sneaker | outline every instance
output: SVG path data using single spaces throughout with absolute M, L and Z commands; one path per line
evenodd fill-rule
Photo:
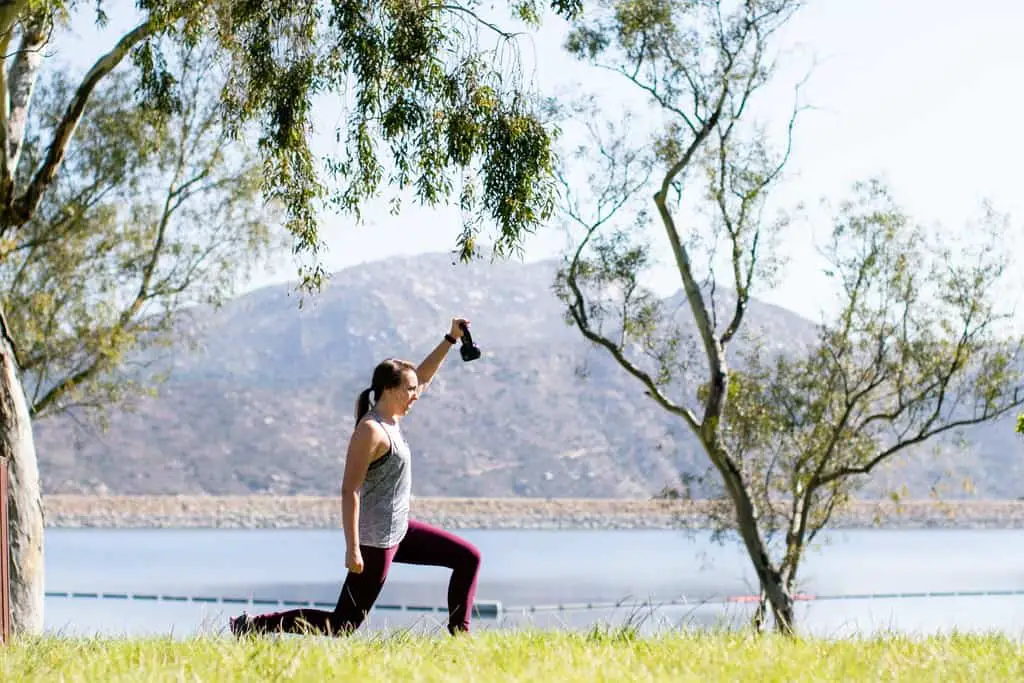
M 229 620 L 229 627 L 232 634 L 239 638 L 249 634 L 254 630 L 253 618 L 243 611 L 241 615 L 234 617 Z

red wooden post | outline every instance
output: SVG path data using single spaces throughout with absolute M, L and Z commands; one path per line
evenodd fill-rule
M 9 570 L 9 533 L 8 510 L 8 459 L 0 456 L 0 645 L 10 640 L 11 616 Z

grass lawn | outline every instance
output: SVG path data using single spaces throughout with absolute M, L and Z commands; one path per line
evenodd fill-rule
M 645 638 L 624 629 L 583 633 L 544 631 L 482 632 L 467 638 L 391 635 L 337 639 L 290 637 L 234 641 L 228 637 L 120 639 L 81 639 L 49 637 L 18 641 L 0 649 L 0 681 L 37 681 L 357 681 L 371 682 L 454 681 L 541 681 L 559 683 L 575 681 L 995 681 L 1024 680 L 1024 644 L 1001 636 L 958 635 L 923 638 L 893 636 L 854 640 L 789 639 L 732 633 L 681 633 Z

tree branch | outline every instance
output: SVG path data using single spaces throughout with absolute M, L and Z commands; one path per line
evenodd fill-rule
M 436 9 L 450 12 L 454 14 L 463 14 L 468 16 L 477 23 L 487 28 L 507 42 L 524 33 L 520 32 L 511 33 L 502 29 L 497 25 L 482 18 L 475 12 L 467 7 L 453 4 L 441 4 L 429 9 Z
M 581 242 L 574 255 L 566 276 L 566 281 L 573 294 L 574 300 L 570 306 L 570 312 L 577 326 L 586 339 L 606 349 L 625 370 L 640 381 L 647 389 L 647 393 L 668 412 L 682 417 L 695 434 L 699 435 L 699 424 L 692 412 L 682 406 L 678 406 L 660 391 L 650 375 L 639 368 L 629 360 L 618 346 L 590 327 L 585 306 L 585 300 L 576 280 L 576 274 L 580 255 L 594 232 L 593 228 Z
M 934 429 L 923 428 L 914 436 L 903 440 L 884 450 L 864 465 L 843 467 L 833 471 L 821 477 L 820 484 L 824 485 L 843 477 L 861 474 L 867 474 L 884 461 L 908 447 L 922 443 L 938 435 L 954 429 L 980 424 L 1001 416 L 1024 405 L 1024 397 L 1019 388 L 1014 390 L 1013 399 L 1005 405 L 990 411 L 987 407 L 980 416 L 948 422 Z
M 694 154 L 710 133 L 721 112 L 722 101 L 707 124 L 699 131 L 681 159 L 672 166 L 664 178 L 661 187 L 654 196 L 654 200 L 667 233 L 692 311 L 699 329 L 712 372 L 714 372 L 717 364 L 716 355 L 716 342 L 710 324 L 707 308 L 693 274 L 692 264 L 688 253 L 681 240 L 672 215 L 666 204 L 666 196 L 674 179 L 691 161 Z
M 8 254 L 30 252 L 24 256 L 22 267 L 31 262 L 36 249 L 61 242 L 89 225 L 83 225 L 80 219 L 110 194 L 112 187 L 99 187 L 104 183 L 96 182 L 69 198 L 61 201 L 62 205 L 76 207 L 75 211 L 62 211 L 58 218 L 47 221 L 46 230 L 34 231 L 30 230 L 27 239 L 18 243 Z M 18 279 L 17 276 L 9 288 L 12 292 L 17 289 Z
M 24 26 L 20 45 L 9 73 L 9 111 L 6 123 L 6 134 L 4 150 L 7 156 L 7 167 L 12 175 L 16 174 L 22 150 L 28 118 L 28 112 L 37 78 L 43 59 L 42 48 L 49 40 L 53 26 L 49 15 L 41 14 Z
M 669 100 L 659 93 L 657 87 L 648 84 L 641 81 L 633 75 L 620 68 L 597 64 L 598 68 L 614 72 L 623 76 L 632 83 L 648 94 L 656 101 L 658 105 L 680 117 L 694 135 L 698 135 L 699 131 L 690 119 L 688 115 L 679 107 L 672 104 Z
M 819 520 L 810 530 L 805 539 L 806 544 L 812 543 L 819 533 L 825 528 L 835 512 L 842 498 L 841 492 L 834 487 L 830 492 L 829 501 L 824 512 Z
M 43 162 L 23 195 L 16 200 L 14 208 L 14 218 L 20 224 L 30 219 L 39 203 L 43 193 L 54 180 L 73 134 L 83 114 L 88 101 L 98 82 L 116 67 L 133 47 L 152 36 L 160 28 L 155 19 L 149 19 L 138 26 L 123 37 L 112 50 L 101 57 L 85 75 L 56 130 Z
M 857 435 L 874 422 L 885 420 L 892 423 L 909 408 L 924 402 L 926 397 L 933 391 L 938 391 L 935 408 L 923 428 L 926 429 L 937 420 L 944 405 L 947 391 L 954 375 L 963 367 L 965 350 L 973 334 L 970 329 L 970 318 L 965 323 L 952 358 L 946 368 L 931 382 L 927 384 L 916 394 L 908 400 L 904 398 L 904 389 L 902 385 L 897 387 L 897 404 L 896 409 L 887 413 L 882 412 L 873 414 L 863 420 L 854 430 Z
M 828 524 L 838 505 L 840 498 L 840 492 L 833 488 L 820 518 L 814 525 L 809 524 L 810 511 L 820 506 L 814 505 L 813 496 L 814 492 L 809 487 L 804 496 L 798 534 L 793 540 L 793 551 L 792 558 L 788 551 L 783 564 L 787 588 L 791 590 L 797 577 L 804 550 L 808 544 L 812 543 L 820 531 Z
M 7 210 L 13 197 L 13 178 L 15 169 L 11 167 L 7 155 L 8 143 L 8 131 L 11 101 L 7 70 L 0 63 L 0 148 L 3 152 L 0 156 L 0 210 Z M 6 0 L 0 3 L 0 53 L 6 62 L 9 47 L 15 33 L 15 27 L 29 4 L 28 0 Z M 0 237 L 9 226 L 0 221 Z
M 786 146 L 781 158 L 771 171 L 757 183 L 756 187 L 745 193 L 741 199 L 740 213 L 736 222 L 738 227 L 735 231 L 727 221 L 733 248 L 732 258 L 736 283 L 737 301 L 733 316 L 719 340 L 723 346 L 727 345 L 738 331 L 745 315 L 750 293 L 750 287 L 757 260 L 757 247 L 760 235 L 759 222 L 755 229 L 750 252 L 750 261 L 746 270 L 746 278 L 744 279 L 741 266 L 740 232 L 746 222 L 750 204 L 755 198 L 777 179 L 788 162 L 792 152 L 794 130 L 797 117 L 803 109 L 799 104 L 798 96 L 802 82 L 796 86 L 797 99 L 787 126 Z M 719 205 L 724 218 L 728 212 L 723 197 L 719 197 Z M 725 152 L 722 151 L 721 174 L 725 175 Z M 724 195 L 724 183 L 720 189 Z M 747 89 L 753 88 L 750 82 Z M 744 104 L 748 95 L 744 95 Z M 727 137 L 723 137 L 723 144 Z
M 17 346 L 9 327 L 7 320 L 2 308 L 0 308 L 0 338 L 7 344 L 11 351 L 15 363 L 18 368 L 22 367 L 18 354 Z
M 175 187 L 183 159 L 179 158 L 179 164 L 174 177 L 168 187 L 155 238 L 149 257 L 142 270 L 142 278 L 132 302 L 122 310 L 114 327 L 107 332 L 107 336 L 125 331 L 146 302 L 152 298 L 151 289 L 152 279 L 164 247 L 167 229 L 173 214 L 180 205 L 192 195 L 181 193 L 207 176 L 206 168 L 180 186 Z M 85 367 L 53 386 L 39 399 L 34 402 L 31 409 L 34 415 L 40 413 L 66 394 L 92 378 L 98 373 L 109 366 L 101 356 L 93 356 L 92 361 Z M 192 282 L 187 279 L 181 288 L 182 292 Z
M 825 449 L 815 470 L 810 479 L 807 488 L 810 496 L 822 484 L 820 477 L 830 461 L 854 413 L 854 409 L 874 391 L 888 380 L 889 376 L 885 371 L 884 338 L 880 337 L 875 356 L 869 370 L 873 371 L 873 377 L 864 380 L 867 384 L 857 383 L 851 387 L 845 368 L 828 348 L 837 365 L 837 372 L 830 375 L 839 375 L 844 390 L 843 403 L 843 411 L 837 424 L 830 425 L 830 432 Z M 859 434 L 865 425 L 863 423 L 853 429 L 853 434 Z M 825 421 L 823 420 L 817 424 L 825 427 Z M 801 465 L 807 461 L 802 458 Z
M 30 416 L 35 417 L 40 415 L 60 398 L 76 388 L 96 374 L 99 370 L 100 361 L 94 358 L 92 363 L 85 368 L 72 375 L 66 377 L 60 382 L 49 389 L 44 395 L 33 402 L 30 408 Z
M 10 100 L 8 96 L 7 70 L 0 63 L 0 148 L 4 153 L 0 155 L 0 207 L 7 207 L 13 192 L 13 174 L 6 151 L 8 147 L 8 124 L 10 117 Z M 9 45 L 13 34 L 13 21 L 0 36 L 0 54 L 6 54 Z M 0 16 L 6 26 L 8 9 L 6 5 L 0 11 Z M 7 226 L 0 224 L 0 236 L 2 236 Z

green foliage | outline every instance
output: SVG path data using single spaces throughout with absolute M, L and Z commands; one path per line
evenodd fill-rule
M 311 256 L 312 264 L 302 270 L 308 284 L 316 285 L 323 274 L 315 258 L 321 244 L 317 228 L 317 213 L 330 206 L 359 218 L 362 204 L 387 189 L 396 207 L 404 194 L 430 206 L 457 199 L 466 221 L 458 244 L 460 256 L 466 260 L 481 252 L 479 236 L 487 222 L 497 226 L 492 251 L 498 256 L 520 249 L 523 238 L 550 217 L 554 208 L 552 128 L 545 125 L 514 64 L 503 62 L 504 48 L 516 37 L 480 14 L 486 7 L 476 0 L 455 4 L 354 0 L 287 2 L 140 1 L 137 6 L 144 19 L 127 44 L 141 76 L 139 90 L 145 108 L 171 114 L 181 108 L 181 90 L 165 53 L 169 44 L 194 46 L 207 39 L 216 43 L 229 72 L 220 95 L 222 122 L 234 136 L 244 136 L 253 128 L 259 131 L 257 146 L 263 166 L 261 188 L 266 198 L 282 206 L 296 254 Z M 341 152 L 318 158 L 311 147 L 313 103 L 340 104 L 345 116 L 336 133 Z M 537 0 L 512 0 L 505 7 L 508 18 L 537 27 L 543 7 Z M 38 13 L 73 14 L 78 5 L 50 2 L 13 5 L 16 18 L 27 21 Z M 576 18 L 582 10 L 581 0 L 552 0 L 548 7 L 561 18 Z M 4 228 L 23 223 L 32 209 L 19 206 L 3 218 Z M 106 25 L 106 3 L 96 3 L 96 23 Z M 483 47 L 489 38 L 497 39 L 494 47 Z
M 89 116 L 81 123 L 69 148 L 60 177 L 44 197 L 32 219 L 6 242 L 0 263 L 0 296 L 18 343 L 29 403 L 39 417 L 70 405 L 101 407 L 152 386 L 154 378 L 137 363 L 181 338 L 190 306 L 218 304 L 234 293 L 235 284 L 269 255 L 276 210 L 261 201 L 259 163 L 243 144 L 225 139 L 218 121 L 216 54 L 206 49 L 169 50 L 180 99 L 175 115 L 134 107 L 132 95 L 138 84 L 131 73 L 112 74 L 92 97 Z M 39 84 L 19 171 L 22 183 L 37 165 L 75 85 L 66 74 L 57 71 Z M 129 357 L 134 371 L 118 370 Z
M 288 228 L 295 237 L 295 252 L 314 256 L 321 246 L 315 217 L 322 207 L 331 206 L 360 217 L 360 206 L 387 186 L 395 204 L 408 191 L 422 204 L 435 205 L 456 198 L 467 220 L 458 246 L 463 260 L 479 252 L 478 237 L 486 220 L 498 226 L 492 249 L 498 256 L 519 248 L 524 237 L 549 217 L 554 208 L 552 130 L 542 124 L 537 105 L 522 88 L 513 65 L 501 63 L 500 48 L 514 37 L 478 15 L 481 3 L 451 4 L 356 0 L 314 2 L 170 3 L 145 2 L 142 8 L 165 21 L 183 17 L 172 26 L 182 40 L 205 34 L 216 38 L 230 64 L 230 77 L 222 95 L 226 123 L 236 131 L 254 123 L 260 131 L 258 147 L 264 164 L 264 193 L 285 207 Z M 341 153 L 318 160 L 309 145 L 314 101 L 344 105 L 345 119 L 336 132 Z M 174 100 L 172 81 L 166 77 L 156 45 L 141 46 L 136 55 L 150 101 L 165 108 Z M 516 0 L 507 6 L 511 16 L 534 26 L 540 21 L 540 5 L 534 0 Z M 575 17 L 583 7 L 578 0 L 552 0 L 551 9 L 565 18 Z M 484 50 L 477 35 L 483 27 L 498 40 L 498 47 Z M 304 274 L 314 285 L 322 274 L 316 264 Z
M 1024 413 L 1018 415 L 1016 429 L 1017 433 L 1024 434 Z

